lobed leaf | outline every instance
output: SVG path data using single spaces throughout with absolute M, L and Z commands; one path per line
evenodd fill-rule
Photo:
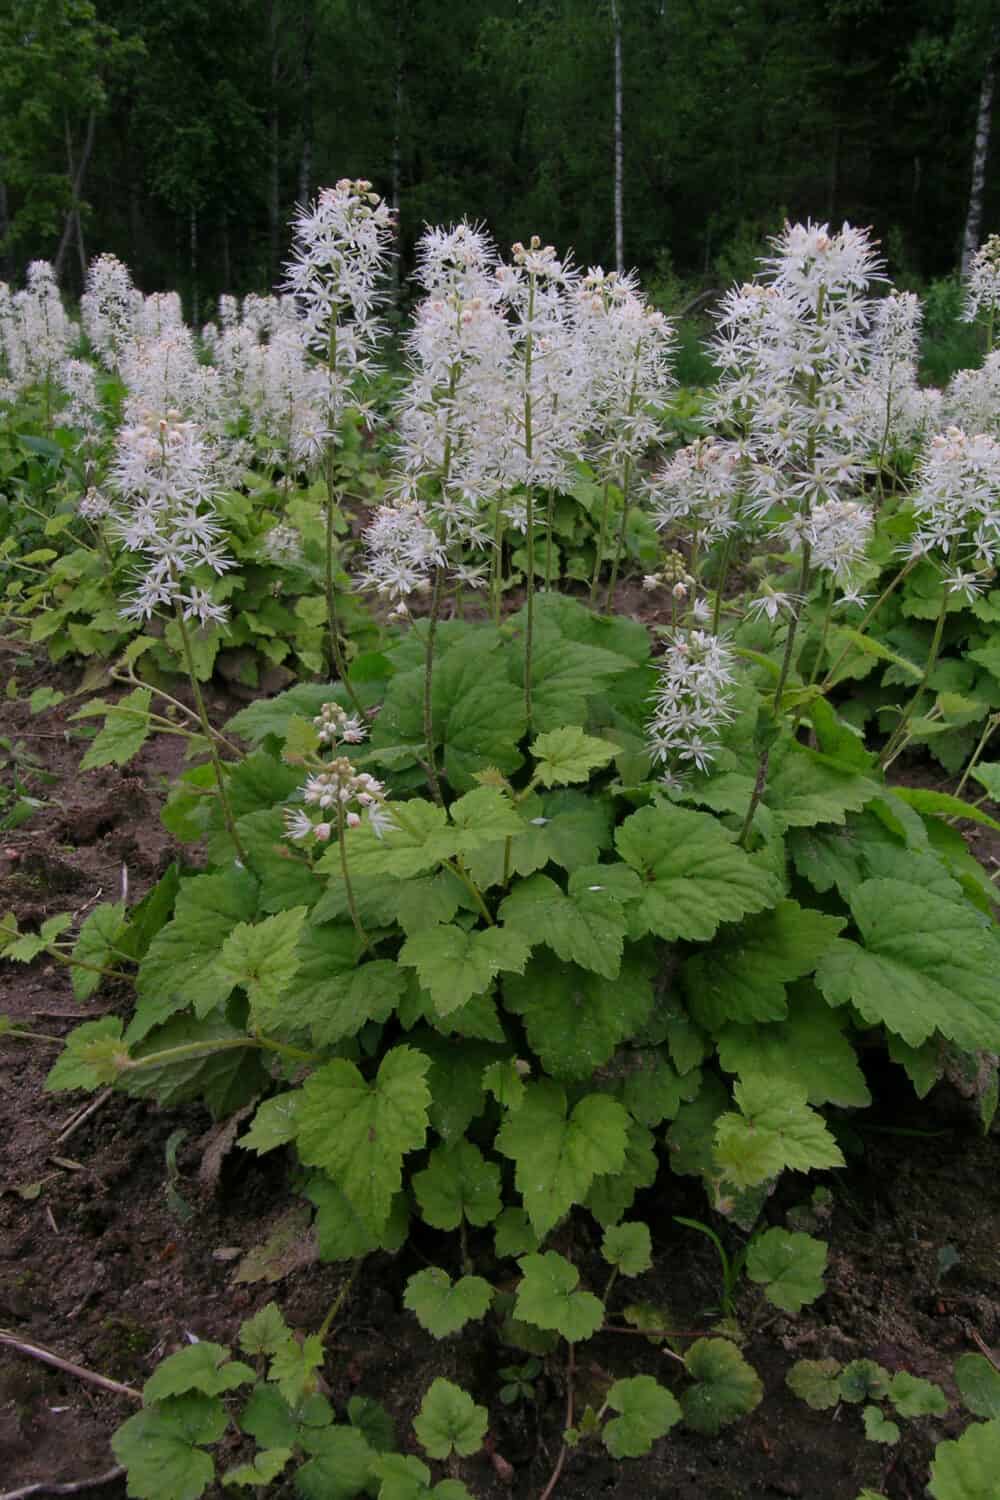
M 591 1293 L 577 1290 L 580 1274 L 569 1261 L 554 1251 L 524 1255 L 519 1263 L 523 1278 L 518 1288 L 514 1312 L 517 1319 L 546 1330 L 554 1330 L 571 1342 L 580 1342 L 590 1338 L 602 1324 L 604 1317 L 604 1304 Z
M 373 1084 L 368 1084 L 354 1064 L 338 1058 L 307 1078 L 299 1111 L 298 1149 L 304 1163 L 321 1167 L 331 1175 L 362 1218 L 377 1235 L 386 1224 L 394 1194 L 400 1189 L 402 1156 L 420 1147 L 425 1139 L 430 1092 L 425 1079 L 430 1059 L 406 1045 L 394 1047 L 384 1056 Z
M 618 1459 L 639 1457 L 649 1452 L 654 1442 L 668 1432 L 682 1417 L 682 1411 L 675 1398 L 650 1375 L 641 1375 L 616 1381 L 607 1392 L 606 1404 L 621 1415 L 607 1422 L 602 1433 L 602 1439 L 612 1457 Z
M 723 921 L 733 921 L 777 903 L 782 893 L 778 881 L 737 846 L 735 838 L 710 814 L 679 808 L 646 808 L 630 816 L 617 831 L 616 843 L 620 856 L 637 871 L 643 881 L 642 892 L 635 905 L 642 927 L 665 940 L 710 941 Z

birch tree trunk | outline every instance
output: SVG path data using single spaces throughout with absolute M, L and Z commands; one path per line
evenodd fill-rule
M 0 278 L 7 279 L 9 275 L 9 258 L 6 248 L 6 242 L 9 226 L 9 218 L 7 189 L 6 182 L 2 174 L 3 170 L 3 161 L 0 157 Z
M 623 206 L 623 143 L 622 120 L 623 85 L 622 46 L 622 7 L 625 0 L 610 0 L 614 56 L 614 226 L 616 271 L 621 275 L 624 271 Z
M 302 106 L 302 136 L 299 169 L 298 198 L 301 205 L 308 205 L 311 193 L 314 132 L 314 99 L 313 94 L 314 60 L 316 25 L 314 0 L 303 0 L 302 31 L 301 98 Z
M 968 275 L 975 254 L 979 247 L 987 159 L 989 153 L 993 99 L 995 86 L 998 45 L 1000 41 L 1000 33 L 994 32 L 981 83 L 974 141 L 970 193 L 962 245 L 961 272 L 963 277 Z
M 269 62 L 269 89 L 267 123 L 269 148 L 267 204 L 268 208 L 268 264 L 269 280 L 274 282 L 278 270 L 280 223 L 280 173 L 279 150 L 278 94 L 279 72 L 278 43 L 279 21 L 278 0 L 270 0 L 268 8 Z
M 403 93 L 404 40 L 404 10 L 405 0 L 396 0 L 395 13 L 395 47 L 393 96 L 390 192 L 390 205 L 398 235 L 401 189 L 401 144 Z M 394 304 L 398 307 L 401 293 L 398 255 L 394 255 L 391 262 L 392 296 Z
M 96 113 L 92 109 L 88 116 L 85 136 L 79 162 L 74 165 L 69 124 L 65 121 L 65 130 L 68 170 L 71 188 L 71 200 L 62 235 L 53 264 L 54 273 L 58 281 L 61 277 L 66 256 L 75 232 L 81 264 L 81 278 L 85 279 L 86 263 L 80 214 L 80 200 L 83 184 L 93 147 L 96 127 Z

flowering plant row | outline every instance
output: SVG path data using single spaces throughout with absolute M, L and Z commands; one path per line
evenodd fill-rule
M 177 839 L 205 844 L 204 870 L 169 873 L 138 907 L 98 906 L 73 938 L 68 917 L 25 935 L 9 917 L 0 931 L 9 960 L 56 952 L 74 961 L 81 1001 L 110 973 L 135 983 L 135 1012 L 82 1023 L 49 1074 L 51 1089 L 112 1087 L 170 1104 L 202 1099 L 217 1116 L 256 1106 L 242 1149 L 293 1152 L 325 1260 L 400 1252 L 414 1220 L 455 1236 L 445 1262 L 410 1276 L 405 1303 L 436 1338 L 490 1317 L 499 1339 L 546 1353 L 563 1339 L 571 1390 L 576 1345 L 604 1330 L 617 1274 L 641 1276 L 650 1261 L 641 1195 L 668 1172 L 701 1178 L 712 1209 L 750 1230 L 783 1172 L 839 1168 L 838 1119 L 870 1102 L 859 1051 L 878 1040 L 924 1095 L 941 1075 L 974 1064 L 984 1123 L 993 1118 L 1000 1033 L 994 888 L 953 822 L 999 823 L 961 798 L 891 784 L 886 772 L 944 708 L 943 649 L 955 604 L 990 622 L 1000 468 L 989 432 L 933 431 L 941 402 L 918 389 L 912 368 L 916 304 L 871 294 L 878 258 L 862 232 L 790 225 L 757 281 L 726 296 L 715 354 L 723 373 L 706 409 L 713 430 L 657 467 L 648 460 L 668 382 L 669 329 L 627 278 L 578 273 L 535 240 L 504 264 L 470 225 L 426 236 L 391 496 L 369 517 L 358 583 L 386 600 L 398 622 L 370 651 L 352 647 L 335 547 L 344 423 L 363 420 L 389 219 L 366 183 L 341 183 L 300 215 L 287 303 L 269 304 L 266 342 L 229 308 L 209 380 L 180 324 L 170 324 L 171 357 L 135 330 L 139 305 L 117 270 L 105 265 L 91 290 L 94 346 L 123 367 L 126 408 L 97 522 L 141 568 L 119 608 L 131 619 L 171 618 L 194 696 L 169 722 L 202 758 L 180 777 L 162 816 Z M 199 641 L 228 627 L 225 587 L 234 570 L 212 466 L 237 461 L 231 432 L 211 425 L 205 386 L 250 390 L 260 363 L 295 348 L 280 463 L 318 466 L 324 546 L 319 584 L 331 681 L 302 681 L 214 726 L 200 694 Z M 259 1461 L 272 1478 L 298 1452 L 300 1493 L 316 1495 L 353 1452 L 349 1494 L 460 1496 L 419 1464 L 403 1472 L 314 1402 L 327 1327 L 295 1350 L 276 1321 L 247 1346 L 260 1366 L 190 1353 L 116 1439 L 136 1496 L 168 1495 L 141 1455 L 160 1442 L 177 1455 L 176 1496 L 201 1494 L 212 1474 L 203 1449 L 225 1430 L 224 1393 L 251 1382 L 277 1418 Z M 757 1405 L 761 1386 L 734 1342 L 698 1339 L 679 1359 L 694 1386 L 614 1381 L 602 1406 L 565 1430 L 562 1449 L 599 1440 L 618 1458 L 643 1453 L 678 1421 L 710 1433 Z M 591 598 L 615 585 L 626 552 L 631 501 L 641 490 L 672 548 L 646 580 L 663 605 L 656 631 L 555 591 L 545 520 L 584 454 L 603 487 Z M 137 672 L 156 637 L 140 634 L 120 660 L 129 695 L 87 709 L 104 720 L 83 765 L 126 764 L 159 725 L 158 683 Z M 749 1274 L 793 1313 L 822 1290 L 823 1246 L 775 1227 L 761 1233 Z M 431 1388 L 416 1430 L 430 1458 L 469 1454 L 481 1444 L 486 1414 L 462 1391 Z M 580 1286 L 564 1227 L 572 1214 L 596 1221 L 611 1276 L 601 1295 Z M 891 643 L 892 609 L 924 596 L 932 626 L 920 661 Z M 836 692 L 871 663 L 882 671 L 879 737 Z M 512 534 L 524 548 L 525 602 L 515 613 L 500 608 Z M 770 561 L 748 604 L 726 582 L 753 547 Z M 482 587 L 489 604 L 474 618 L 444 616 L 446 596 Z M 972 686 L 991 713 L 1000 681 L 978 645 Z M 907 489 L 893 467 L 903 447 L 918 454 Z M 980 734 L 970 771 L 987 777 Z

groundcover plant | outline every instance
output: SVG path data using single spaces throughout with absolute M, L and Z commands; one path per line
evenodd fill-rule
M 81 1022 L 48 1076 L 50 1090 L 113 1088 L 171 1105 L 200 1100 L 218 1117 L 253 1111 L 240 1150 L 293 1153 L 295 1191 L 313 1207 L 321 1258 L 350 1265 L 404 1248 L 413 1219 L 451 1237 L 440 1263 L 410 1275 L 404 1304 L 436 1339 L 488 1318 L 500 1344 L 563 1363 L 568 1406 L 547 1497 L 575 1447 L 600 1444 L 617 1460 L 644 1454 L 677 1423 L 713 1435 L 763 1399 L 730 1317 L 710 1337 L 676 1338 L 621 1288 L 649 1267 L 653 1247 L 635 1199 L 669 1172 L 699 1177 L 710 1209 L 754 1233 L 738 1266 L 722 1254 L 725 1314 L 742 1265 L 772 1305 L 793 1314 L 822 1293 L 826 1245 L 761 1217 L 781 1174 L 842 1167 L 841 1119 L 871 1102 L 859 1050 L 881 1044 L 923 1095 L 946 1072 L 974 1075 L 983 1127 L 993 1120 L 1000 1032 L 996 892 L 955 823 L 999 825 L 977 804 L 891 779 L 908 744 L 947 745 L 944 765 L 994 792 L 999 768 L 984 758 L 1000 709 L 1000 590 L 992 590 L 1000 528 L 995 358 L 942 394 L 920 390 L 914 371 L 919 305 L 882 287 L 877 249 L 859 229 L 787 225 L 754 280 L 722 298 L 713 355 L 721 371 L 692 444 L 663 453 L 672 332 L 629 275 L 584 273 L 534 238 L 503 260 L 479 226 L 427 231 L 404 375 L 390 387 L 375 368 L 391 223 L 370 183 L 341 181 L 296 217 L 294 257 L 280 298 L 227 300 L 199 344 L 172 298 L 142 298 L 117 261 L 95 262 L 83 308 L 87 361 L 44 266 L 0 302 L 6 404 L 8 618 L 63 653 L 108 654 L 123 692 L 81 710 L 102 721 L 81 766 L 126 765 L 153 732 L 186 737 L 191 758 L 162 811 L 167 829 L 203 852 L 198 869 L 172 868 L 138 905 L 99 904 L 74 933 L 70 913 L 25 934 L 6 917 L 0 939 L 7 960 L 65 959 L 82 1003 L 109 977 L 135 986 L 132 1013 Z M 482 1447 L 489 1413 L 451 1381 L 435 1378 L 412 1425 L 425 1455 L 449 1472 L 395 1451 L 384 1411 L 359 1396 L 337 1415 L 319 1380 L 340 1297 L 316 1332 L 299 1341 L 271 1303 L 242 1325 L 239 1352 L 202 1341 L 161 1362 L 113 1443 L 135 1497 L 193 1500 L 214 1480 L 213 1444 L 237 1430 L 247 1451 L 223 1482 L 263 1488 L 288 1475 L 303 1496 L 467 1496 L 457 1464 Z M 899 1438 L 880 1401 L 907 1418 L 940 1412 L 942 1392 L 859 1359 L 843 1369 L 797 1365 L 793 1388 L 815 1407 L 865 1401 L 864 1428 L 877 1443 Z M 987 1500 L 1000 1457 L 995 1371 L 961 1385 L 977 1424 L 938 1451 L 930 1491 L 940 1500 Z M 615 1380 L 581 1411 L 573 1393 L 581 1344 L 613 1329 L 654 1339 L 671 1361 L 667 1374 Z M 213 725 L 200 686 L 233 647 L 247 647 L 244 672 L 291 661 L 299 680 Z M 663 622 L 652 630 L 611 610 L 621 571 L 639 564 Z M 598 1224 L 606 1275 L 583 1286 L 567 1228 L 582 1214 Z M 1000 291 L 990 242 L 977 261 L 969 312 L 992 319 Z M 532 1399 L 532 1362 L 504 1370 L 511 1402 Z

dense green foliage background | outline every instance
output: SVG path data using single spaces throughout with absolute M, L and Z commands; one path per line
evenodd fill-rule
M 469 214 L 487 222 L 503 245 L 537 231 L 587 263 L 612 257 L 613 49 L 610 0 L 3 0 L 0 10 L 0 276 L 13 280 L 31 257 L 56 258 L 69 290 L 78 289 L 85 258 L 107 249 L 126 259 L 144 289 L 180 285 L 195 317 L 219 291 L 270 287 L 279 272 L 290 208 L 323 181 L 362 173 L 399 206 L 404 271 L 420 226 Z M 789 216 L 871 223 L 882 240 L 895 278 L 938 276 L 955 266 L 969 196 L 975 116 L 983 73 L 994 42 L 992 0 L 622 0 L 625 261 L 666 282 L 675 272 L 713 284 L 749 272 L 763 234 Z M 1000 180 L 988 173 L 983 235 L 1000 225 Z

